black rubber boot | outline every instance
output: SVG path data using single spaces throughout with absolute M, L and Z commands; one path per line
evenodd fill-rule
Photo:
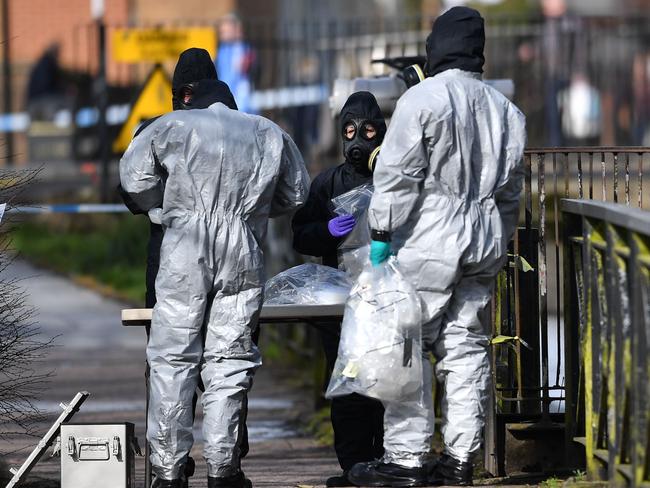
M 443 454 L 440 458 L 434 465 L 429 475 L 429 484 L 437 486 L 469 486 L 473 485 L 473 465 L 470 461 L 462 462 L 452 457 L 447 454 Z
M 231 476 L 225 477 L 208 477 L 208 488 L 252 488 L 252 482 L 244 476 L 243 472 L 240 471 L 236 474 Z
M 166 480 L 154 478 L 151 488 L 189 488 L 188 478 L 194 474 L 195 470 L 195 464 L 194 459 L 188 456 L 186 463 L 181 470 L 181 478 L 172 480 Z
M 165 480 L 157 478 L 154 478 L 151 488 L 185 488 L 186 486 L 187 480 L 178 479 L 170 480 Z
M 183 481 L 182 488 L 189 488 L 189 478 L 194 475 L 195 469 L 195 462 L 192 457 L 188 456 L 186 463 L 183 469 L 184 475 Z
M 427 482 L 426 468 L 410 468 L 391 463 L 384 463 L 380 461 L 374 461 L 367 463 L 359 463 L 352 467 L 348 474 L 348 479 L 357 486 L 378 487 L 409 487 L 426 486 Z
M 348 478 L 348 472 L 344 470 L 341 475 L 331 477 L 326 480 L 326 487 L 346 487 L 357 486 L 351 482 Z

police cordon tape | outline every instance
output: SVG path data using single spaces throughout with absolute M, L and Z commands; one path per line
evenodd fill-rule
M 56 214 L 95 213 L 129 213 L 128 208 L 123 204 L 55 204 L 51 205 L 16 206 L 7 209 L 7 213 L 34 214 Z
M 296 86 L 256 91 L 252 93 L 251 106 L 258 111 L 310 105 L 317 105 L 326 101 L 330 93 L 324 85 L 309 85 L 307 86 Z M 73 114 L 70 110 L 61 110 L 56 113 L 53 121 L 54 125 L 60 128 L 66 128 L 71 126 L 74 119 L 74 125 L 79 128 L 86 128 L 94 126 L 99 121 L 99 110 L 95 107 L 83 107 Z M 23 132 L 29 129 L 31 122 L 29 114 L 25 112 L 0 114 L 0 133 L 7 132 Z M 106 117 L 108 125 L 120 125 L 128 118 L 131 108 L 130 104 L 118 104 L 107 107 Z

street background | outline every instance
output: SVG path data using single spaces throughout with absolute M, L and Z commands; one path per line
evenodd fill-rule
M 120 327 L 120 309 L 143 305 L 148 220 L 125 213 L 79 213 L 76 206 L 54 213 L 44 213 L 49 204 L 121 203 L 116 190 L 120 135 L 128 140 L 139 121 L 172 108 L 165 77 L 171 77 L 178 53 L 154 52 L 162 39 L 188 35 L 211 53 L 221 79 L 228 83 L 241 110 L 269 117 L 288 131 L 300 147 L 311 175 L 342 161 L 339 132 L 330 105 L 335 80 L 396 74 L 389 66 L 372 60 L 424 54 L 424 42 L 434 18 L 443 10 L 459 3 L 477 7 L 486 18 L 486 78 L 514 80 L 514 102 L 527 114 L 529 147 L 650 145 L 650 0 L 486 0 L 473 2 L 433 0 L 369 0 L 361 2 L 318 0 L 104 0 L 0 0 L 0 140 L 0 195 L 6 183 L 2 171 L 37 171 L 36 178 L 11 203 L 23 208 L 4 220 L 0 232 L 13 240 L 5 255 L 19 257 L 0 277 L 27 293 L 26 307 L 33 307 L 41 341 L 54 340 L 55 347 L 45 351 L 35 370 L 52 373 L 47 388 L 41 389 L 33 405 L 47 415 L 33 430 L 44 433 L 62 401 L 69 401 L 77 390 L 89 390 L 92 395 L 74 421 L 133 421 L 140 441 L 144 442 L 144 330 Z M 315 331 L 304 326 L 282 325 L 263 330 L 262 347 L 266 364 L 256 379 L 251 402 L 251 454 L 244 467 L 257 486 L 317 485 L 338 471 L 327 423 L 327 405 L 322 396 L 322 359 Z M 306 259 L 292 251 L 288 218 L 272 222 L 265 248 L 269 277 Z M 5 463 L 19 465 L 37 440 L 21 434 L 6 436 L 0 423 L 0 455 Z M 56 486 L 59 459 L 44 459 L 34 471 L 35 486 Z M 162 101 L 138 112 L 136 104 L 146 85 Z M 549 312 L 553 317 L 559 286 L 549 290 Z M 199 430 L 193 454 L 202 468 Z M 577 175 L 578 160 L 570 159 L 566 172 Z M 162 77 L 158 84 L 148 84 L 157 65 Z M 142 458 L 138 460 L 138 483 L 142 483 Z M 555 254 L 549 254 L 549 267 L 555 267 Z M 638 187 L 639 194 L 646 195 L 650 186 Z M 602 183 L 613 178 L 609 169 Z M 550 369 L 562 366 L 556 358 Z M 204 470 L 195 477 L 203 483 Z

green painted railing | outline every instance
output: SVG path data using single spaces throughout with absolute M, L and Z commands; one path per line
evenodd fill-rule
M 566 428 L 568 444 L 578 454 L 584 453 L 589 477 L 594 480 L 605 480 L 617 486 L 650 486 L 650 284 L 650 212 L 612 203 L 564 199 L 562 204 L 564 271 L 564 317 L 566 373 Z M 584 450 L 575 449 L 576 442 L 584 446 Z

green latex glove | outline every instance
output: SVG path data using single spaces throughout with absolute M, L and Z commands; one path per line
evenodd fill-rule
M 390 243 L 386 242 L 371 240 L 370 249 L 370 260 L 373 266 L 378 266 L 389 258 L 390 254 Z

